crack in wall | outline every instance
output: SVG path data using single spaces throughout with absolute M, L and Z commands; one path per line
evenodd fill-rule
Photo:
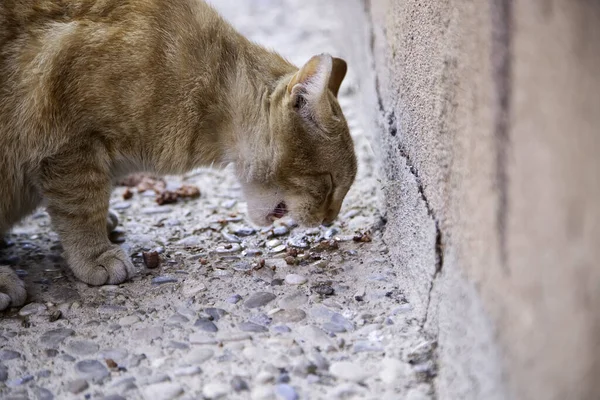
M 398 147 L 399 155 L 403 158 L 410 173 L 414 177 L 418 193 L 425 206 L 428 216 L 434 224 L 435 230 L 435 242 L 433 251 L 435 255 L 435 268 L 430 280 L 427 297 L 425 311 L 425 315 L 419 325 L 422 333 L 426 336 L 425 327 L 430 317 L 430 313 L 433 291 L 436 282 L 443 268 L 444 260 L 444 243 L 442 230 L 434 209 L 426 195 L 425 188 L 419 173 L 413 162 L 407 149 L 400 139 Z M 363 0 L 364 8 L 369 26 L 370 36 L 370 49 L 371 53 L 372 67 L 375 72 L 375 92 L 377 97 L 378 107 L 382 120 L 382 125 L 387 129 L 387 133 L 393 137 L 397 136 L 398 130 L 396 116 L 394 111 L 388 112 L 387 113 L 380 87 L 380 81 L 377 72 L 375 58 L 375 46 L 376 38 L 373 26 L 373 18 L 371 8 L 371 0 Z M 433 400 L 438 398 L 435 385 L 433 381 L 437 375 L 438 366 L 437 355 L 437 342 L 438 340 L 437 331 L 432 341 L 435 344 L 431 356 L 431 360 L 434 364 L 434 373 L 427 378 L 431 386 Z
M 511 64 L 511 50 L 512 36 L 511 32 L 512 18 L 512 0 L 490 0 L 490 6 L 492 29 L 491 47 L 492 75 L 494 87 L 494 132 L 496 155 L 495 165 L 496 173 L 496 183 L 498 187 L 498 205 L 496 213 L 496 225 L 498 233 L 500 259 L 500 263 L 505 273 L 510 274 L 507 263 L 508 254 L 507 245 L 507 220 L 509 209 L 508 200 L 508 181 L 507 160 L 509 141 L 509 128 L 512 85 Z

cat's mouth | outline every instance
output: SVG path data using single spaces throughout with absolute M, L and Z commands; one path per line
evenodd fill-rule
M 270 222 L 274 222 L 274 221 L 283 217 L 288 214 L 287 204 L 283 201 L 278 204 L 275 207 L 267 216 L 267 218 Z

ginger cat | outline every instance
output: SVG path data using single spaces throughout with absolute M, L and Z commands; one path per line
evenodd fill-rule
M 127 174 L 141 170 L 161 174 L 178 174 L 201 166 L 234 164 L 248 204 L 249 218 L 256 224 L 265 225 L 288 212 L 301 224 L 311 226 L 334 221 L 356 174 L 356 158 L 349 130 L 336 97 L 346 71 L 346 62 L 326 54 L 314 56 L 301 69 L 241 36 L 208 5 L 200 0 L 4 0 L 0 1 L 0 236 L 44 202 L 62 242 L 67 260 L 77 278 L 91 285 L 118 284 L 130 278 L 135 271 L 128 256 L 108 239 L 107 233 L 117 222 L 107 211 L 113 182 Z M 0 309 L 23 304 L 27 298 L 23 282 L 7 267 L 0 267 Z

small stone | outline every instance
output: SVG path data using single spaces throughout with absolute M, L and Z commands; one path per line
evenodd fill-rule
M 274 392 L 271 386 L 256 386 L 251 392 L 250 399 L 253 400 L 270 400 L 274 399 Z
M 241 302 L 242 297 L 240 295 L 236 294 L 234 294 L 226 299 L 226 303 L 227 302 L 231 304 L 237 304 L 240 300 Z
M 4 349 L 0 350 L 0 361 L 6 361 L 16 359 L 21 357 L 21 353 L 11 350 Z
M 55 356 L 59 354 L 58 350 L 54 349 L 45 349 L 45 352 L 46 356 L 51 358 L 53 357 L 57 357 Z
M 78 394 L 86 390 L 89 386 L 88 382 L 84 379 L 75 379 L 77 380 L 72 381 L 67 384 L 67 390 L 72 393 L 74 394 Z
M 175 398 L 181 395 L 184 391 L 181 385 L 177 384 L 179 383 L 164 382 L 148 385 L 143 391 L 143 395 L 145 400 L 170 400 Z
M 261 307 L 273 301 L 277 297 L 273 293 L 265 292 L 257 292 L 249 297 L 244 304 L 246 308 L 256 308 Z
M 194 326 L 195 326 L 204 331 L 209 332 L 217 332 L 218 328 L 213 322 L 208 319 L 204 318 L 200 318 L 195 322 Z
M 265 327 L 251 322 L 243 322 L 238 325 L 238 326 L 242 331 L 249 332 L 254 332 L 258 333 L 263 332 L 267 332 L 268 328 Z
M 40 378 L 45 378 L 51 376 L 52 372 L 49 370 L 41 370 L 35 375 Z
M 120 395 L 116 394 L 112 394 L 102 397 L 102 400 L 126 400 L 126 398 Z
M 207 336 L 207 334 L 203 332 L 195 332 L 197 333 L 190 334 L 188 339 L 190 343 L 195 344 L 217 344 L 218 342 L 215 338 L 211 336 Z
M 285 309 L 278 311 L 272 315 L 274 321 L 287 323 L 290 322 L 298 322 L 306 318 L 306 312 L 300 309 Z
M 70 353 L 80 356 L 84 356 L 94 354 L 99 350 L 99 346 L 95 343 L 87 340 L 73 340 L 68 343 L 67 348 Z
M 328 322 L 324 324 L 323 325 L 323 330 L 330 333 L 341 333 L 346 332 L 346 329 L 342 326 L 334 323 Z
M 26 316 L 38 314 L 43 312 L 46 311 L 47 307 L 43 304 L 37 303 L 30 303 L 22 307 L 19 311 L 19 315 L 22 316 Z
M 59 328 L 57 329 L 49 330 L 42 334 L 40 338 L 40 342 L 43 346 L 47 347 L 54 348 L 61 344 L 66 338 L 74 334 L 74 330 L 66 328 Z
M 219 321 L 221 317 L 227 315 L 227 311 L 223 309 L 219 308 L 209 307 L 211 308 L 205 308 L 204 311 L 207 314 L 215 321 Z
M 283 243 L 278 239 L 274 239 L 270 240 L 265 243 L 266 247 L 271 249 L 281 245 Z
M 8 382 L 5 384 L 9 387 L 14 387 L 23 385 L 31 381 L 35 378 L 33 375 L 26 375 Z
M 332 286 L 330 284 L 326 283 L 319 283 L 311 287 L 311 290 L 322 296 L 329 296 L 334 294 L 334 290 Z
M 288 326 L 284 325 L 276 325 L 271 328 L 271 329 L 273 332 L 280 333 L 287 333 L 291 332 L 291 330 Z
M 282 245 L 284 244 L 271 248 L 270 252 L 274 254 L 279 253 L 286 251 L 286 245 Z
M 167 325 L 174 326 L 181 324 L 184 324 L 190 321 L 188 318 L 180 314 L 173 314 L 166 322 Z
M 235 376 L 234 375 L 231 381 L 231 385 L 234 391 L 237 392 L 245 391 L 249 390 L 249 387 L 246 381 L 239 376 Z
M 161 337 L 163 333 L 163 328 L 159 326 L 155 327 L 150 327 L 142 329 L 135 331 L 133 335 L 134 339 L 143 340 L 153 340 L 157 339 Z
M 385 358 L 381 363 L 380 377 L 383 382 L 389 385 L 394 385 L 407 373 L 407 369 L 405 365 L 400 360 L 389 358 Z
M 8 369 L 5 365 L 1 364 L 0 365 L 0 383 L 5 382 L 8 378 Z
M 310 247 L 310 244 L 303 238 L 292 238 L 287 241 L 288 245 L 292 247 L 298 248 L 305 249 Z
M 252 228 L 247 227 L 243 227 L 234 231 L 234 234 L 238 235 L 236 236 L 244 237 L 254 235 L 256 232 L 256 230 Z
M 51 391 L 47 389 L 42 387 L 36 386 L 32 390 L 37 400 L 52 400 L 54 399 L 54 395 Z
M 117 362 L 121 362 L 125 360 L 126 359 L 128 355 L 128 351 L 124 349 L 120 348 L 117 348 L 113 349 L 108 349 L 101 352 L 98 356 L 99 358 L 116 360 Z
M 358 341 L 354 344 L 353 349 L 354 353 L 367 352 L 382 352 L 385 350 L 384 349 L 381 345 L 364 340 L 360 340 L 362 341 Z
M 288 227 L 284 226 L 279 226 L 275 228 L 274 228 L 272 232 L 274 236 L 281 236 L 285 235 L 289 233 L 289 231 Z
M 151 283 L 155 285 L 159 285 L 169 283 L 174 283 L 178 281 L 178 279 L 174 277 L 166 276 L 157 276 L 151 280 Z
M 225 384 L 217 383 L 207 383 L 203 388 L 202 393 L 205 398 L 212 399 L 216 399 L 221 398 L 228 394 L 229 390 L 229 386 Z
M 223 232 L 222 234 L 224 239 L 228 242 L 231 243 L 240 243 L 243 241 L 237 235 L 228 233 L 227 232 Z
M 331 317 L 331 322 L 344 327 L 346 331 L 353 331 L 354 329 L 354 324 L 338 313 L 334 313 Z
M 49 314 L 48 319 L 49 322 L 54 322 L 58 320 L 62 317 L 62 311 L 60 310 L 54 310 Z
M 242 261 L 240 262 L 234 263 L 232 268 L 236 271 L 241 272 L 247 272 L 252 270 L 253 268 L 252 264 L 246 261 Z
M 122 326 L 129 326 L 136 323 L 140 321 L 140 318 L 136 315 L 130 315 L 121 318 L 118 320 L 118 324 Z
M 307 282 L 307 278 L 304 276 L 297 274 L 287 274 L 285 278 L 285 282 L 291 285 L 301 285 Z
M 184 367 L 177 369 L 173 371 L 173 375 L 177 377 L 182 376 L 191 376 L 200 374 L 202 371 L 200 367 L 196 366 L 191 366 L 187 367 Z
M 100 362 L 96 360 L 85 360 L 75 363 L 75 369 L 82 379 L 91 380 L 97 382 L 101 381 L 109 375 L 108 369 Z
M 370 376 L 370 372 L 365 369 L 363 365 L 346 361 L 341 361 L 332 363 L 329 369 L 330 373 L 337 378 L 354 382 L 362 382 Z
M 287 309 L 296 308 L 300 307 L 306 304 L 308 300 L 308 297 L 304 291 L 300 290 L 297 290 L 285 296 L 279 300 L 279 307 L 283 309 Z
M 298 394 L 297 393 L 293 387 L 285 383 L 281 383 L 276 386 L 276 390 L 275 390 L 277 394 L 281 398 L 285 400 L 298 400 L 299 398 Z
M 194 364 L 201 364 L 206 361 L 210 359 L 214 356 L 214 352 L 212 349 L 202 348 L 194 349 L 185 356 L 184 359 L 187 363 Z

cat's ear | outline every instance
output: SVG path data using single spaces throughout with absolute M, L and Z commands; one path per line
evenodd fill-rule
M 347 64 L 344 60 L 339 58 L 333 57 L 332 60 L 332 70 L 328 86 L 330 91 L 331 90 L 335 97 L 337 97 L 339 89 L 343 80 L 346 75 L 347 71 Z
M 313 57 L 293 76 L 287 86 L 287 90 L 290 95 L 293 107 L 297 109 L 303 108 L 307 104 L 313 104 L 319 101 L 329 86 L 330 77 L 332 72 L 333 60 L 331 56 L 327 54 L 322 54 Z

